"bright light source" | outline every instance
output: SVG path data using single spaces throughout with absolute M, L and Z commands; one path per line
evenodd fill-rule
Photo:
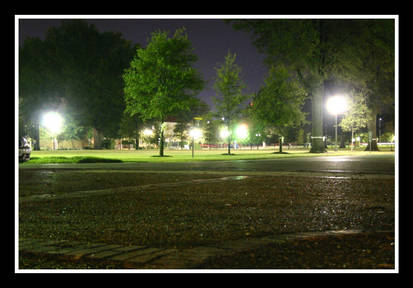
M 330 113 L 334 114 L 338 114 L 343 112 L 346 111 L 347 107 L 347 102 L 345 97 L 336 95 L 330 98 L 327 103 L 327 108 Z
M 247 138 L 248 134 L 248 128 L 246 124 L 242 124 L 238 126 L 236 130 L 236 134 L 238 138 L 243 139 Z
M 53 112 L 47 112 L 44 116 L 43 114 L 42 124 L 53 134 L 57 134 L 61 131 L 63 124 L 63 119 L 60 115 L 59 113 L 55 112 L 51 111 Z
M 201 138 L 202 136 L 202 130 L 198 128 L 192 128 L 189 132 L 190 136 L 194 138 L 195 139 Z
M 222 127 L 220 130 L 220 137 L 225 139 L 226 138 L 229 136 L 229 132 L 227 128 L 228 127 Z
M 153 130 L 149 129 L 144 129 L 143 131 L 143 135 L 146 136 L 152 136 L 153 134 Z

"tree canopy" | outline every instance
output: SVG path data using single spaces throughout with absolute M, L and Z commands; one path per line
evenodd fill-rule
M 379 82 L 389 84 L 393 83 L 391 69 L 394 65 L 392 39 L 394 35 L 394 21 L 385 19 L 280 19 L 258 20 L 230 20 L 235 29 L 241 29 L 251 33 L 254 43 L 260 51 L 266 55 L 266 63 L 273 64 L 282 63 L 292 71 L 296 72 L 312 99 L 312 147 L 311 152 L 325 152 L 324 146 L 322 142 L 323 128 L 323 99 L 325 95 L 326 82 L 330 79 L 341 79 L 359 84 L 363 83 L 371 87 L 375 86 L 377 77 L 373 77 L 378 67 L 381 75 L 388 75 L 388 82 Z M 377 92 L 372 92 L 372 98 L 379 99 Z
M 305 121 L 305 115 L 301 110 L 302 107 L 307 94 L 298 81 L 293 77 L 290 74 L 284 65 L 278 65 L 270 68 L 268 76 L 264 81 L 264 85 L 258 93 L 254 96 L 252 104 L 252 117 L 264 123 L 268 127 L 276 128 L 278 136 L 284 136 L 286 133 L 286 127 L 297 126 L 301 124 Z M 282 152 L 282 146 L 280 143 L 280 152 Z
M 126 111 L 131 115 L 139 113 L 144 121 L 150 119 L 154 119 L 164 123 L 168 116 L 175 115 L 181 111 L 190 110 L 197 102 L 195 97 L 199 91 L 203 88 L 204 83 L 199 72 L 194 69 L 192 65 L 196 62 L 197 57 L 193 52 L 192 45 L 188 38 L 184 28 L 175 31 L 173 37 L 168 37 L 168 32 L 157 31 L 152 34 L 146 48 L 138 48 L 134 57 L 129 66 L 123 74 Z M 160 156 L 163 156 L 163 129 L 161 124 Z
M 107 137 L 116 137 L 119 130 L 119 125 L 124 107 L 122 92 L 122 72 L 132 57 L 134 48 L 130 42 L 122 38 L 120 33 L 107 32 L 101 33 L 92 25 L 83 20 L 63 20 L 60 26 L 49 28 L 44 41 L 34 37 L 26 39 L 19 51 L 19 94 L 22 104 L 20 108 L 25 115 L 33 115 L 30 119 L 31 123 L 38 127 L 41 111 L 47 109 L 57 109 L 69 117 L 72 122 L 79 126 L 94 128 Z
M 236 54 L 231 54 L 229 51 L 225 58 L 225 62 L 216 67 L 216 80 L 213 87 L 217 95 L 213 99 L 215 103 L 219 117 L 224 117 L 224 121 L 226 124 L 228 131 L 228 154 L 230 154 L 230 148 L 232 129 L 232 125 L 244 107 L 240 105 L 247 99 L 247 95 L 242 92 L 245 87 L 245 84 L 242 79 L 241 74 L 241 68 L 235 63 L 236 59 Z

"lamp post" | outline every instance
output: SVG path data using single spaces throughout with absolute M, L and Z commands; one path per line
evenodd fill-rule
M 380 142 L 381 134 L 381 125 L 382 119 L 383 118 L 379 117 L 379 133 L 378 142 Z
M 329 112 L 335 115 L 335 151 L 337 151 L 338 150 L 337 145 L 337 122 L 338 114 L 343 112 L 346 110 L 347 106 L 347 102 L 344 96 L 335 95 L 328 100 L 327 104 L 327 108 Z
M 192 158 L 194 158 L 194 149 L 195 139 L 197 139 L 201 137 L 202 137 L 202 133 L 201 129 L 195 127 L 191 129 L 189 133 L 192 138 Z

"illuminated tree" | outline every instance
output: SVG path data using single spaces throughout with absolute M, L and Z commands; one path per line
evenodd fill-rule
M 340 78 L 366 84 L 371 90 L 368 105 L 373 109 L 373 115 L 384 98 L 392 102 L 391 86 L 395 84 L 392 69 L 394 72 L 394 21 L 387 19 L 281 19 L 259 20 L 230 20 L 235 29 L 241 29 L 251 33 L 254 43 L 260 51 L 266 54 L 266 62 L 270 64 L 284 63 L 290 70 L 296 72 L 311 98 L 312 108 L 311 114 L 312 128 L 312 145 L 311 152 L 318 153 L 325 152 L 323 140 L 323 100 L 329 79 Z M 375 125 L 374 117 L 370 117 L 371 126 Z M 375 135 L 375 127 L 371 129 Z M 386 88 L 380 90 L 379 87 Z
M 182 111 L 188 111 L 197 101 L 195 96 L 203 87 L 203 81 L 200 74 L 192 67 L 198 57 L 193 53 L 192 45 L 183 29 L 178 29 L 172 37 L 168 37 L 168 33 L 159 31 L 152 33 L 151 39 L 146 47 L 137 49 L 136 53 L 128 69 L 126 69 L 123 75 L 124 85 L 124 93 L 126 105 L 126 112 L 131 115 L 140 114 L 143 121 L 150 119 L 160 121 L 160 136 L 159 155 L 164 157 L 164 136 L 165 122 L 168 116 L 175 115 Z
M 307 94 L 298 81 L 291 76 L 283 65 L 280 65 L 276 67 L 271 67 L 268 77 L 264 80 L 265 85 L 261 89 L 255 96 L 252 103 L 252 117 L 265 123 L 267 127 L 275 128 L 279 136 L 284 136 L 288 127 L 299 125 L 305 121 L 305 115 L 301 110 L 303 104 Z M 279 142 L 279 152 L 282 153 L 282 139 L 280 137 Z
M 216 69 L 216 80 L 213 87 L 217 94 L 214 100 L 218 113 L 217 113 L 220 117 L 224 117 L 224 121 L 228 131 L 228 155 L 230 155 L 230 148 L 232 136 L 232 128 L 234 121 L 239 115 L 242 109 L 241 104 L 246 100 L 247 96 L 241 92 L 246 87 L 241 77 L 241 69 L 235 62 L 236 58 L 236 54 L 232 54 L 228 52 L 224 63 L 219 65 Z

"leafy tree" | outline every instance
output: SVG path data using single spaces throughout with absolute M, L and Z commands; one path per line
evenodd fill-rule
M 228 52 L 224 63 L 216 67 L 216 80 L 213 87 L 216 92 L 217 96 L 213 98 L 217 109 L 218 115 L 223 118 L 229 132 L 228 137 L 228 155 L 230 155 L 230 147 L 232 136 L 232 132 L 234 121 L 239 115 L 242 109 L 241 104 L 246 100 L 247 96 L 241 92 L 246 87 L 241 77 L 241 69 L 235 62 L 236 58 L 236 54 L 232 54 Z
M 185 142 L 188 138 L 189 123 L 187 122 L 177 122 L 177 123 L 173 131 L 175 136 L 179 138 L 180 144 L 180 148 L 182 149 L 184 148 L 184 144 Z
M 130 42 L 122 38 L 120 33 L 109 32 L 99 33 L 95 26 L 81 20 L 62 21 L 61 26 L 51 28 L 46 35 L 45 43 L 49 50 L 48 54 L 52 57 L 52 67 L 55 71 L 57 82 L 61 85 L 60 93 L 66 99 L 67 109 L 81 125 L 95 128 L 99 134 L 108 137 L 116 137 L 124 108 L 124 104 L 122 92 L 123 88 L 122 75 L 123 70 L 127 67 L 133 55 L 134 49 Z
M 263 122 L 267 126 L 275 128 L 280 138 L 279 152 L 282 152 L 282 137 L 286 135 L 287 128 L 291 126 L 296 126 L 304 122 L 306 116 L 301 111 L 302 106 L 307 95 L 305 91 L 297 80 L 291 76 L 287 69 L 282 65 L 270 67 L 269 74 L 264 81 L 264 85 L 253 99 L 252 112 L 253 117 L 258 120 Z
M 353 97 L 349 99 L 348 110 L 344 113 L 344 117 L 341 121 L 339 125 L 344 132 L 351 132 L 351 139 L 355 138 L 354 137 L 354 133 L 358 131 L 363 128 L 367 127 L 369 110 L 366 103 L 366 99 L 364 94 L 360 91 L 358 92 L 354 91 Z
M 386 61 L 392 62 L 391 55 L 391 49 L 388 45 L 387 36 L 391 36 L 391 21 L 380 20 L 348 19 L 273 19 L 269 20 L 232 20 L 232 24 L 235 29 L 242 29 L 252 33 L 255 44 L 259 50 L 267 55 L 266 62 L 270 64 L 284 63 L 291 71 L 295 71 L 312 99 L 312 145 L 311 152 L 318 153 L 326 151 L 322 140 L 323 130 L 323 100 L 328 80 L 332 78 L 340 78 L 355 81 L 367 81 L 366 76 L 372 75 L 377 66 L 366 65 L 367 63 L 379 61 L 381 55 L 372 53 L 376 48 L 386 57 Z M 378 94 L 372 93 L 374 99 Z M 383 67 L 379 64 L 381 72 Z
M 108 137 L 116 137 L 124 108 L 122 92 L 123 84 L 121 76 L 133 55 L 133 47 L 130 42 L 123 39 L 119 33 L 108 32 L 100 33 L 94 25 L 89 25 L 85 20 L 64 20 L 59 27 L 51 27 L 48 31 L 44 41 L 37 39 L 27 39 L 20 50 L 19 61 L 20 96 L 23 100 L 22 110 L 32 110 L 33 116 L 32 122 L 37 125 L 39 116 L 44 109 L 52 107 L 64 110 L 72 118 L 75 124 L 81 127 L 93 127 L 100 135 Z M 32 106 L 28 109 L 24 108 L 26 104 Z
M 135 149 L 138 150 L 139 146 L 140 132 L 143 126 L 143 122 L 140 118 L 138 114 L 131 116 L 127 113 L 123 113 L 123 117 L 122 117 L 120 125 L 119 134 L 122 137 L 135 140 Z
M 125 100 L 126 104 L 126 112 L 132 115 L 139 113 L 144 121 L 148 119 L 154 119 L 160 121 L 161 125 L 160 136 L 160 148 L 159 155 L 164 157 L 164 124 L 168 116 L 176 114 L 181 111 L 190 110 L 190 108 L 196 101 L 194 96 L 203 88 L 203 81 L 200 75 L 192 66 L 198 58 L 193 53 L 191 43 L 185 33 L 185 29 L 178 29 L 173 36 L 169 38 L 167 32 L 158 31 L 153 33 L 149 42 L 146 48 L 138 48 L 129 68 L 126 69 L 123 75 Z
M 49 67 L 50 61 L 46 54 L 47 50 L 44 42 L 38 38 L 27 38 L 19 48 L 19 130 L 20 136 L 30 136 L 34 141 L 34 150 L 40 150 L 40 132 L 39 128 L 40 124 L 42 111 L 58 107 L 60 102 L 52 72 Z
M 395 60 L 394 49 L 395 45 L 394 20 L 390 19 L 374 19 L 367 21 L 361 30 L 364 36 L 364 41 L 360 43 L 359 53 L 362 60 L 362 72 L 359 77 L 364 81 L 359 86 L 365 93 L 367 101 L 366 102 L 370 113 L 367 114 L 368 120 L 367 126 L 369 131 L 372 135 L 372 140 L 366 148 L 366 150 L 379 150 L 377 146 L 376 121 L 377 115 L 384 113 L 394 115 L 395 95 L 394 97 L 395 87 L 394 77 L 395 71 Z

